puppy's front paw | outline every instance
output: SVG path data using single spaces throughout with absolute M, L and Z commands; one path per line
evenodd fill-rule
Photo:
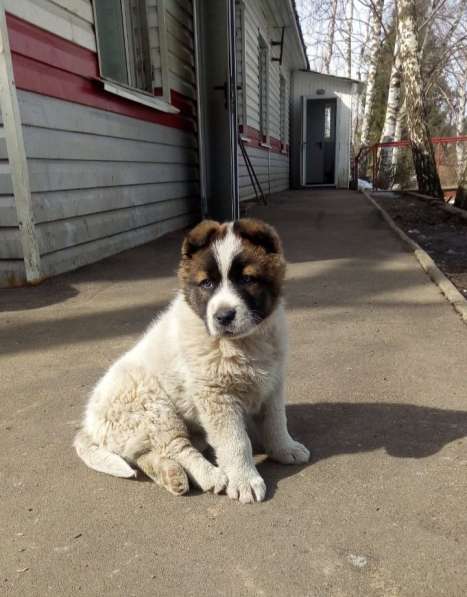
M 192 479 L 199 488 L 204 492 L 209 492 L 211 491 L 216 494 L 221 493 L 227 486 L 228 480 L 227 476 L 222 469 L 211 465 L 209 465 L 202 472 L 197 474 L 196 478 Z
M 205 475 L 201 483 L 199 483 L 203 491 L 211 491 L 214 493 L 221 493 L 227 486 L 227 476 L 224 471 L 216 466 L 210 466 L 209 473 Z
M 266 493 L 266 486 L 264 481 L 260 475 L 254 469 L 253 471 L 228 473 L 228 477 L 227 494 L 229 498 L 238 500 L 243 504 L 263 501 Z
M 279 446 L 273 449 L 269 455 L 274 460 L 283 464 L 303 464 L 309 461 L 310 457 L 310 452 L 305 446 L 298 442 L 292 440 L 284 446 Z

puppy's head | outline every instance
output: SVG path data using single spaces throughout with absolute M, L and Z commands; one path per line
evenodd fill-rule
M 183 242 L 179 276 L 186 301 L 198 316 L 203 319 L 210 334 L 214 336 L 240 337 L 251 334 L 260 323 L 269 317 L 276 307 L 281 294 L 285 271 L 285 262 L 279 237 L 274 229 L 262 221 L 251 219 L 241 219 L 235 222 L 222 224 L 208 220 L 202 222 L 189 233 Z

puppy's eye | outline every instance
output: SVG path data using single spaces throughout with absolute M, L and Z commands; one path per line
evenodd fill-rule
M 214 287 L 214 283 L 212 280 L 208 279 L 205 279 L 200 282 L 199 286 L 204 289 L 209 290 L 213 288 Z
M 239 284 L 246 285 L 251 284 L 255 282 L 255 278 L 253 276 L 247 275 L 242 275 L 239 281 L 241 283 Z

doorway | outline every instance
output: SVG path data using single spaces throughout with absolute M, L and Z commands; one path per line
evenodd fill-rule
M 208 2 L 196 0 L 197 37 L 198 99 L 200 177 L 202 182 L 203 216 L 221 221 L 239 219 L 239 201 L 237 153 L 237 88 L 236 81 L 235 0 L 219 0 Z
M 305 115 L 304 122 L 304 185 L 335 186 L 336 140 L 336 111 L 337 103 L 335 98 L 329 99 L 310 99 L 304 98 L 304 111 Z

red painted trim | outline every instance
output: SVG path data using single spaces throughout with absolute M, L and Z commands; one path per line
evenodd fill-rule
M 50 66 L 88 78 L 99 78 L 99 72 L 96 53 L 42 29 L 7 13 L 6 17 L 9 35 L 11 51 L 16 54 L 31 58 Z
M 273 153 L 279 153 L 284 155 L 284 149 L 287 154 L 288 152 L 288 144 L 284 144 L 279 140 L 274 137 L 269 136 L 269 142 L 270 148 L 263 145 L 265 142 L 263 137 L 260 132 L 256 129 L 248 125 L 244 126 L 240 124 L 239 129 L 240 133 L 249 139 L 250 141 L 248 145 L 265 151 L 269 151 Z
M 152 122 L 165 126 L 191 131 L 195 130 L 195 111 L 190 99 L 172 91 L 173 104 L 181 110 L 180 114 L 168 114 L 107 92 L 98 77 L 99 71 L 97 57 L 95 53 L 11 15 L 7 15 L 7 19 L 16 87 L 28 91 L 120 114 L 141 120 Z

